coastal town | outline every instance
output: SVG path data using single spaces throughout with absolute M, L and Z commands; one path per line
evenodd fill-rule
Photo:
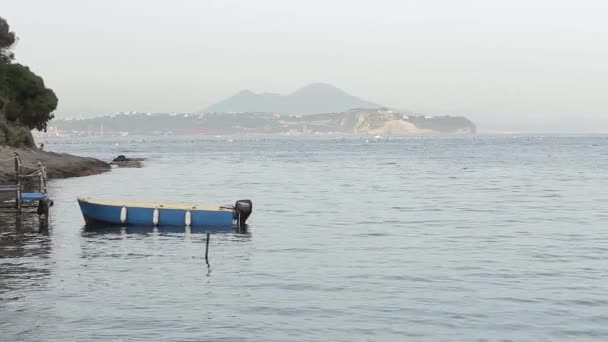
M 322 135 L 343 134 L 366 135 L 410 135 L 433 134 L 476 134 L 476 125 L 465 117 L 408 115 L 387 109 L 355 109 L 344 112 L 320 114 L 299 115 L 275 113 L 252 112 L 238 113 L 140 113 L 136 112 L 115 114 L 90 118 L 55 120 L 49 126 L 46 132 L 39 132 L 35 135 L 40 138 L 51 136 L 125 136 L 131 134 L 165 135 L 198 134 L 271 134 L 294 135 Z

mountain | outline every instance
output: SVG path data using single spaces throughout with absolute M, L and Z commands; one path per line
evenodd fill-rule
M 338 88 L 328 84 L 322 83 L 313 83 L 297 90 L 291 94 L 285 95 L 270 93 L 266 93 L 256 94 L 246 89 L 205 109 L 204 112 L 226 113 L 233 112 L 261 112 L 291 114 L 313 114 L 342 112 L 356 108 L 381 108 L 382 106 L 353 96 Z

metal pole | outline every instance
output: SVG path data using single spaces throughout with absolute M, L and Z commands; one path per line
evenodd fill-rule
M 44 167 L 43 167 L 41 162 L 38 162 L 39 181 L 39 189 L 40 193 L 46 193 L 45 189 L 44 180 Z
M 17 179 L 17 188 L 15 202 L 15 207 L 17 211 L 21 211 L 21 158 L 19 158 L 19 153 L 15 152 L 15 176 Z
M 16 152 L 14 153 L 15 159 L 15 167 L 16 183 L 17 187 L 16 194 L 15 206 L 18 212 L 22 211 L 21 210 L 21 190 L 22 192 L 21 185 L 21 161 L 18 153 Z

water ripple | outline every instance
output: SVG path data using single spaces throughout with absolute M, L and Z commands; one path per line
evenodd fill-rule
M 605 189 L 608 154 L 605 136 L 554 137 L 506 136 L 390 138 L 367 142 L 365 138 L 200 137 L 102 137 L 44 142 L 51 149 L 106 159 L 129 152 L 148 159 L 142 169 L 118 169 L 99 176 L 51 181 L 49 189 L 56 203 L 48 230 L 31 217 L 20 223 L 11 214 L 0 214 L 0 329 L 3 341 L 115 341 L 262 341 L 545 340 L 605 340 L 608 336 L 607 300 L 608 216 L 605 212 L 608 195 Z M 115 229 L 85 231 L 75 199 L 79 196 L 142 198 L 152 200 L 233 203 L 235 199 L 248 198 L 255 200 L 250 232 L 214 231 L 210 239 L 209 264 L 205 260 L 205 238 L 202 231 Z

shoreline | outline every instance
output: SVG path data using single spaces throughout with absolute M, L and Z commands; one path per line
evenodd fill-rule
M 86 157 L 82 157 L 68 154 L 34 150 L 25 148 L 15 148 L 7 146 L 0 146 L 0 160 L 6 160 L 12 158 L 15 152 L 19 153 L 21 159 L 24 164 L 34 165 L 41 161 L 46 167 L 49 179 L 90 176 L 107 172 L 111 170 L 111 164 L 97 159 Z M 8 161 L 0 162 L 0 184 L 11 184 L 14 180 L 14 164 L 12 160 Z

